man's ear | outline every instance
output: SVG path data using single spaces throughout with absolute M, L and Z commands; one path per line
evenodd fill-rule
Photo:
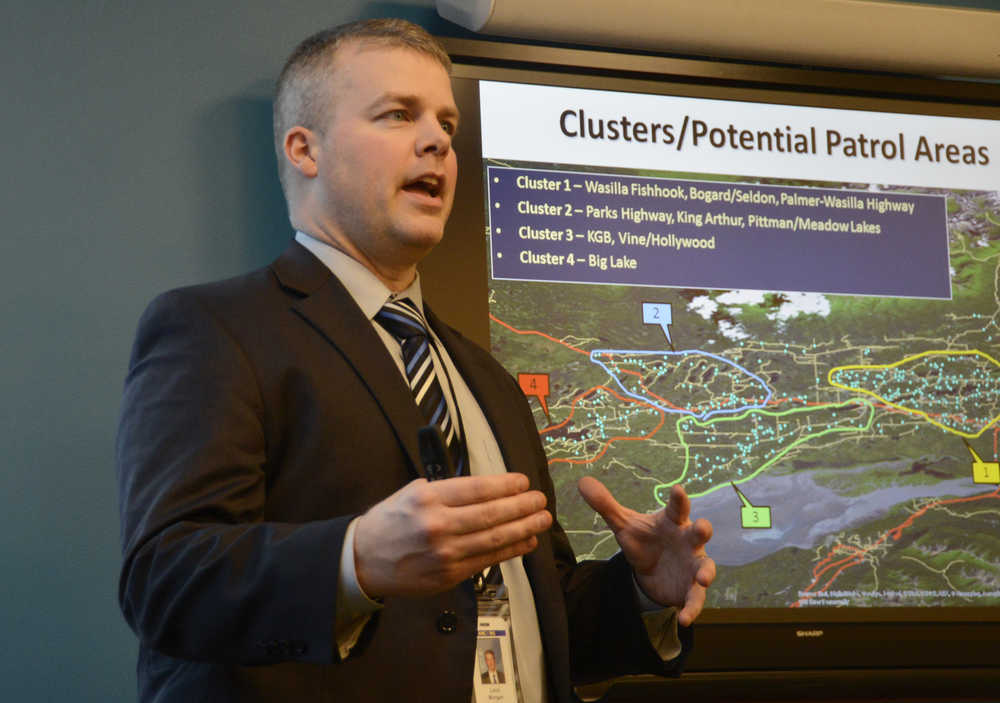
M 306 178 L 314 178 L 318 172 L 317 160 L 319 145 L 317 135 L 312 131 L 300 125 L 296 125 L 290 128 L 285 134 L 283 144 L 283 149 L 285 157 L 294 168 Z

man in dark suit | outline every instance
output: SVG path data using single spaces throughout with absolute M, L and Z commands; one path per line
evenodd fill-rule
M 608 562 L 576 563 L 563 530 L 553 521 L 553 489 L 530 411 L 516 384 L 488 355 L 437 319 L 422 302 L 415 264 L 441 239 L 454 194 L 456 162 L 450 141 L 459 119 L 450 88 L 447 56 L 422 29 L 395 20 L 346 26 L 311 37 L 296 49 L 279 79 L 275 127 L 281 175 L 297 240 L 270 266 L 240 278 L 166 293 L 151 304 L 140 322 L 126 382 L 117 447 L 124 559 L 118 591 L 123 612 L 140 639 L 138 674 L 142 701 L 395 701 L 401 691 L 433 689 L 435 700 L 467 703 L 472 693 L 477 611 L 471 577 L 499 562 L 509 591 L 519 674 L 526 701 L 571 701 L 570 684 L 636 672 L 676 673 L 690 644 L 688 627 L 700 611 L 715 567 L 702 548 L 712 532 L 706 521 L 691 522 L 684 490 L 676 488 L 666 509 L 650 516 L 621 507 L 596 480 L 581 481 L 581 492 L 614 529 L 623 553 Z M 468 475 L 427 482 L 417 446 L 417 429 L 427 424 L 410 393 L 399 340 L 375 321 L 382 305 L 407 299 L 428 324 L 432 359 L 468 458 Z
M 491 650 L 487 650 L 483 652 L 484 662 L 487 668 L 481 675 L 481 682 L 485 684 L 494 683 L 500 684 L 505 683 L 505 679 L 504 672 L 496 668 L 496 654 Z

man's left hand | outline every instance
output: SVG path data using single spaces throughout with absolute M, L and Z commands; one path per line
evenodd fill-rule
M 704 546 L 712 536 L 712 527 L 707 519 L 690 520 L 691 502 L 680 484 L 673 486 L 668 503 L 663 509 L 651 514 L 640 513 L 620 505 L 605 486 L 594 477 L 583 477 L 578 483 L 578 489 L 588 504 L 601 515 L 614 534 L 625 557 L 632 567 L 639 586 L 649 598 L 665 606 L 679 607 L 678 622 L 687 627 L 698 617 L 704 605 L 706 590 L 715 577 L 715 563 L 706 554 Z

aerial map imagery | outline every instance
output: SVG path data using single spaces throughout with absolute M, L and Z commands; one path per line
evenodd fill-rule
M 604 482 L 620 502 L 642 512 L 661 508 L 674 485 L 682 484 L 692 499 L 692 515 L 711 519 L 715 533 L 708 550 L 719 566 L 708 608 L 1000 606 L 1000 196 L 997 192 L 637 170 L 485 159 L 491 351 L 518 381 L 534 413 L 556 489 L 557 515 L 580 559 L 610 557 L 618 548 L 612 533 L 576 492 L 578 478 L 589 474 Z

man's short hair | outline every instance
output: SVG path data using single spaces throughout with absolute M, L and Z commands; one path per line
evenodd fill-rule
M 284 155 L 284 135 L 292 126 L 300 125 L 310 129 L 318 129 L 324 116 L 335 108 L 336 96 L 329 94 L 330 78 L 337 50 L 344 44 L 357 42 L 370 46 L 386 48 L 407 48 L 433 58 L 450 73 L 451 62 L 444 48 L 423 27 L 401 19 L 389 18 L 358 21 L 333 27 L 319 32 L 303 40 L 290 55 L 277 81 L 273 112 L 274 141 L 277 157 L 279 178 L 287 200 L 289 168 Z

